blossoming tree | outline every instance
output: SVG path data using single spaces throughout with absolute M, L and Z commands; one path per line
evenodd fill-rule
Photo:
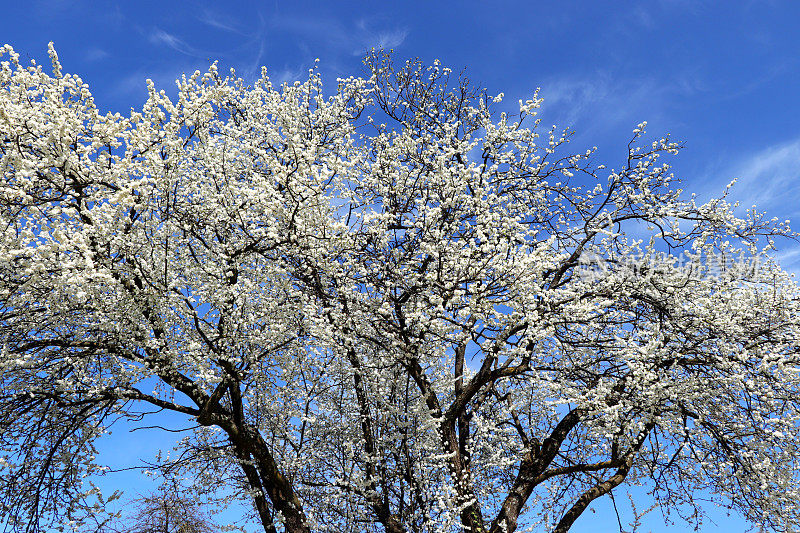
M 215 533 L 225 530 L 213 521 L 194 498 L 181 494 L 176 486 L 167 486 L 146 495 L 141 495 L 133 500 L 133 508 L 126 518 L 116 520 L 109 524 L 101 524 L 97 529 L 97 533 Z
M 783 531 L 798 527 L 800 462 L 797 285 L 765 254 L 788 227 L 753 211 L 739 218 L 723 197 L 701 204 L 675 190 L 665 157 L 680 149 L 667 139 L 645 142 L 642 124 L 636 129 L 620 166 L 607 170 L 594 163 L 594 152 L 566 153 L 567 134 L 539 128 L 536 95 L 511 114 L 494 112 L 498 101 L 438 64 L 395 64 L 381 51 L 366 57 L 369 77 L 341 79 L 328 97 L 315 70 L 305 82 L 273 87 L 265 73 L 252 87 L 212 68 L 181 79 L 174 99 L 148 82 L 149 95 L 140 112 L 100 114 L 84 81 L 63 71 L 51 45 L 52 71 L 26 64 L 6 45 L 0 72 L 0 371 L 0 519 L 10 531 L 39 532 L 55 524 L 80 524 L 103 504 L 92 475 L 102 471 L 93 446 L 116 418 L 151 416 L 153 408 L 181 413 L 196 423 L 163 472 L 193 478 L 199 489 L 252 502 L 253 518 L 268 532 L 510 532 L 520 529 L 566 532 L 595 499 L 637 486 L 636 497 L 686 519 L 698 519 L 706 499 L 735 509 L 754 524 Z M 709 259 L 739 255 L 752 267 L 708 269 Z

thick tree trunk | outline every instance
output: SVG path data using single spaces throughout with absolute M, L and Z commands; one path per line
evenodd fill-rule
M 517 477 L 502 505 L 499 513 L 492 523 L 489 533 L 511 533 L 516 530 L 518 517 L 534 488 L 541 480 L 541 475 L 554 459 L 561 445 L 569 433 L 579 422 L 584 413 L 579 409 L 573 409 L 562 418 L 545 441 L 540 445 L 533 446 L 521 461 Z
M 238 425 L 230 422 L 222 425 L 236 451 L 236 455 L 243 461 L 241 466 L 252 489 L 267 494 L 274 510 L 281 513 L 286 533 L 311 533 L 302 505 L 289 480 L 279 469 L 277 462 L 270 452 L 267 444 L 255 429 Z M 255 502 L 265 533 L 273 533 L 275 529 L 272 515 L 267 508 L 263 499 L 256 498 Z
M 274 458 L 269 451 L 265 443 L 258 434 L 248 444 L 255 461 L 257 470 L 263 486 L 273 505 L 274 509 L 282 514 L 286 533 L 311 533 L 300 501 L 294 491 L 291 483 L 280 471 Z M 265 523 L 265 531 L 269 533 L 269 529 Z

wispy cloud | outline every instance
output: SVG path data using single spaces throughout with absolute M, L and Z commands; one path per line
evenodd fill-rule
M 268 71 L 271 82 L 274 84 L 280 85 L 284 83 L 290 83 L 290 84 L 296 80 L 300 80 L 308 77 L 308 70 L 301 67 L 289 67 L 277 70 L 270 70 Z
M 800 195 L 800 137 L 790 141 L 765 148 L 740 160 L 728 171 L 730 175 L 737 178 L 737 183 L 732 192 L 732 196 L 747 207 L 754 204 L 761 209 L 775 209 L 790 215 L 800 215 L 800 204 L 796 203 Z
M 631 14 L 636 22 L 643 28 L 650 30 L 654 29 L 656 27 L 656 23 L 650 10 L 645 7 L 640 5 L 633 9 Z
M 387 49 L 391 49 L 400 47 L 407 37 L 409 33 L 408 29 L 400 27 L 389 29 L 377 29 L 370 22 L 365 19 L 361 19 L 356 22 L 356 26 L 359 31 L 351 36 L 358 48 L 352 52 L 356 55 L 360 55 L 364 49 L 368 49 L 373 47 Z
M 294 34 L 303 39 L 309 41 L 324 42 L 328 48 L 336 52 L 354 55 L 360 55 L 372 47 L 397 48 L 401 46 L 409 35 L 409 30 L 403 27 L 397 27 L 361 18 L 350 24 L 344 24 L 338 20 L 309 17 L 292 17 L 274 16 L 269 19 L 269 24 L 272 29 Z
M 782 268 L 795 274 L 795 278 L 798 278 L 800 273 L 800 247 L 787 248 L 787 249 L 780 248 L 775 254 L 775 258 Z
M 168 92 L 176 90 L 176 82 L 180 77 L 182 73 L 192 72 L 197 68 L 192 63 L 183 61 L 165 65 L 155 69 L 151 68 L 137 70 L 119 78 L 113 86 L 113 93 L 121 95 L 146 97 L 147 93 L 146 79 L 151 79 L 158 90 L 163 89 Z
M 187 56 L 199 58 L 206 58 L 208 55 L 190 45 L 174 35 L 156 27 L 150 33 L 148 37 L 151 43 L 156 44 L 163 44 Z
M 198 16 L 198 20 L 209 26 L 213 27 L 217 29 L 241 35 L 246 35 L 237 22 L 229 17 L 219 12 L 205 8 L 203 8 Z
M 265 15 L 258 11 L 258 23 L 247 25 L 206 8 L 197 16 L 198 20 L 210 27 L 241 36 L 241 42 L 235 49 L 250 56 L 243 69 L 245 79 L 256 78 L 271 48 L 271 40 L 280 39 L 294 43 L 306 58 L 301 62 L 271 68 L 269 72 L 272 81 L 279 83 L 305 77 L 309 64 L 324 51 L 326 68 L 335 70 L 339 61 L 349 57 L 362 55 L 372 48 L 396 49 L 403 45 L 409 34 L 407 28 L 377 20 L 365 18 L 344 22 L 335 18 L 325 18 L 312 15 L 302 16 L 290 16 L 277 14 Z M 170 34 L 163 35 L 159 33 L 152 37 L 191 56 L 196 51 L 190 50 L 187 44 Z M 242 31 L 246 26 L 250 31 Z
M 32 4 L 38 16 L 48 19 L 54 19 L 61 18 L 72 10 L 77 8 L 84 2 L 80 1 L 74 2 L 70 0 L 35 0 Z
M 372 48 L 395 49 L 401 47 L 410 34 L 408 29 L 388 21 L 365 17 L 348 21 L 310 14 L 305 16 L 269 14 L 259 11 L 247 21 L 237 19 L 226 12 L 206 7 L 198 10 L 196 20 L 211 29 L 229 34 L 225 40 L 229 45 L 228 50 L 211 52 L 196 48 L 175 34 L 157 26 L 146 35 L 151 44 L 166 46 L 189 57 L 204 58 L 234 59 L 238 66 L 238 70 L 245 80 L 252 81 L 257 77 L 272 48 L 272 41 L 279 39 L 294 43 L 306 58 L 301 61 L 283 65 L 271 57 L 270 78 L 278 84 L 304 77 L 314 58 L 324 53 L 326 69 L 335 71 L 340 61 L 346 62 L 353 56 L 360 56 Z
M 409 31 L 403 28 L 404 29 L 397 29 L 392 31 L 382 32 L 378 34 L 378 43 L 380 48 L 395 48 L 402 45 L 408 35 Z
M 106 50 L 95 47 L 92 47 L 87 50 L 85 54 L 85 60 L 89 62 L 94 62 L 102 60 L 111 56 Z
M 601 72 L 590 78 L 566 77 L 548 80 L 543 83 L 541 93 L 548 111 L 554 111 L 563 116 L 562 120 L 570 124 L 574 124 L 591 109 L 613 96 L 610 83 L 610 76 Z
M 258 10 L 256 22 L 253 16 L 245 22 L 231 16 L 227 13 L 205 7 L 197 16 L 197 20 L 214 29 L 234 35 L 234 42 L 239 41 L 232 48 L 223 53 L 215 55 L 215 57 L 223 58 L 230 56 L 237 58 L 240 63 L 240 73 L 246 80 L 251 81 L 257 77 L 263 64 L 263 60 L 267 51 L 268 27 L 263 14 Z
M 719 165 L 700 179 L 692 182 L 692 191 L 696 192 L 699 200 L 704 201 L 712 197 L 718 197 L 732 179 L 736 177 L 736 183 L 730 191 L 727 199 L 731 202 L 738 202 L 737 215 L 742 216 L 746 210 L 755 205 L 758 211 L 766 212 L 768 218 L 777 217 L 779 221 L 790 219 L 794 231 L 800 230 L 800 205 L 797 201 L 800 196 L 800 137 L 780 143 L 755 151 L 727 164 Z M 793 241 L 782 240 L 777 242 L 778 250 L 774 255 L 783 268 L 794 273 L 800 278 L 800 247 Z
M 544 99 L 543 117 L 545 121 L 567 127 L 577 127 L 582 136 L 594 137 L 603 132 L 597 130 L 615 129 L 621 125 L 633 127 L 643 120 L 654 120 L 661 115 L 669 91 L 683 90 L 676 85 L 668 86 L 658 83 L 654 78 L 638 78 L 624 79 L 613 75 L 607 71 L 598 71 L 588 76 L 584 75 L 568 75 L 541 80 L 540 96 Z
M 567 72 L 535 80 L 540 88 L 539 96 L 543 98 L 543 107 L 539 116 L 546 125 L 554 124 L 560 127 L 574 128 L 577 133 L 573 140 L 580 143 L 597 144 L 597 140 L 617 135 L 625 135 L 643 121 L 648 121 L 654 132 L 673 131 L 682 125 L 671 111 L 677 103 L 686 102 L 707 90 L 689 71 L 671 74 L 669 78 L 653 74 L 633 76 L 610 69 L 598 69 L 590 72 L 584 71 Z M 533 87 L 527 87 L 507 100 L 512 104 L 519 99 L 528 99 L 533 93 Z

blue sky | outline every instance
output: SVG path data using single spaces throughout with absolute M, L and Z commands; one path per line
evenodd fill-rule
M 800 2 L 672 0 L 642 1 L 579 1 L 345 2 L 267 1 L 263 2 L 137 1 L 32 0 L 28 2 L 5 2 L 0 20 L 0 41 L 13 45 L 18 52 L 44 63 L 48 41 L 54 41 L 65 71 L 78 73 L 88 82 L 101 109 L 123 112 L 143 104 L 146 78 L 152 78 L 159 87 L 169 89 L 180 73 L 206 69 L 211 59 L 251 80 L 264 64 L 274 81 L 301 79 L 317 58 L 325 79 L 361 73 L 361 52 L 373 46 L 393 47 L 399 57 L 437 58 L 456 70 L 466 67 L 468 75 L 493 93 L 504 92 L 509 102 L 529 98 L 538 86 L 544 99 L 543 122 L 574 127 L 573 147 L 577 152 L 598 145 L 600 159 L 611 167 L 620 165 L 631 130 L 645 119 L 652 135 L 670 134 L 687 145 L 674 164 L 685 189 L 704 197 L 720 192 L 734 176 L 740 180 L 732 195 L 746 206 L 755 204 L 781 219 L 800 219 Z M 583 516 L 576 531 L 614 530 L 616 521 L 601 505 L 598 514 Z M 136 434 L 116 442 L 116 456 L 135 455 L 147 448 Z M 780 253 L 786 267 L 800 273 L 800 247 L 783 241 Z M 743 531 L 744 523 L 719 521 L 719 527 L 703 527 L 703 531 Z M 664 530 L 655 519 L 642 530 Z M 120 482 L 130 487 L 130 477 Z

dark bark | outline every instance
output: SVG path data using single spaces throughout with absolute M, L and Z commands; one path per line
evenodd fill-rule
M 584 411 L 574 409 L 565 415 L 541 445 L 534 445 L 526 454 L 521 462 L 517 476 L 512 487 L 502 505 L 500 511 L 491 526 L 490 533 L 510 533 L 516 530 L 518 517 L 525 503 L 536 486 L 542 481 L 543 474 L 555 457 L 561 445 L 569 433 L 580 421 Z
M 375 459 L 376 449 L 373 436 L 372 419 L 369 408 L 367 394 L 362 379 L 360 363 L 354 349 L 348 349 L 348 359 L 354 370 L 353 380 L 358 404 L 365 453 L 367 457 L 366 464 L 366 476 L 368 483 L 366 498 L 375 514 L 387 533 L 405 533 L 406 531 L 398 517 L 392 513 L 387 500 L 380 497 L 377 491 L 377 477 L 373 460 Z
M 580 515 L 582 514 L 592 501 L 610 492 L 624 481 L 628 474 L 633 464 L 639 450 L 644 441 L 654 426 L 654 423 L 650 423 L 641 431 L 634 442 L 633 442 L 629 451 L 625 456 L 615 474 L 609 478 L 596 484 L 582 494 L 569 510 L 566 512 L 552 533 L 565 533 L 569 530 Z

